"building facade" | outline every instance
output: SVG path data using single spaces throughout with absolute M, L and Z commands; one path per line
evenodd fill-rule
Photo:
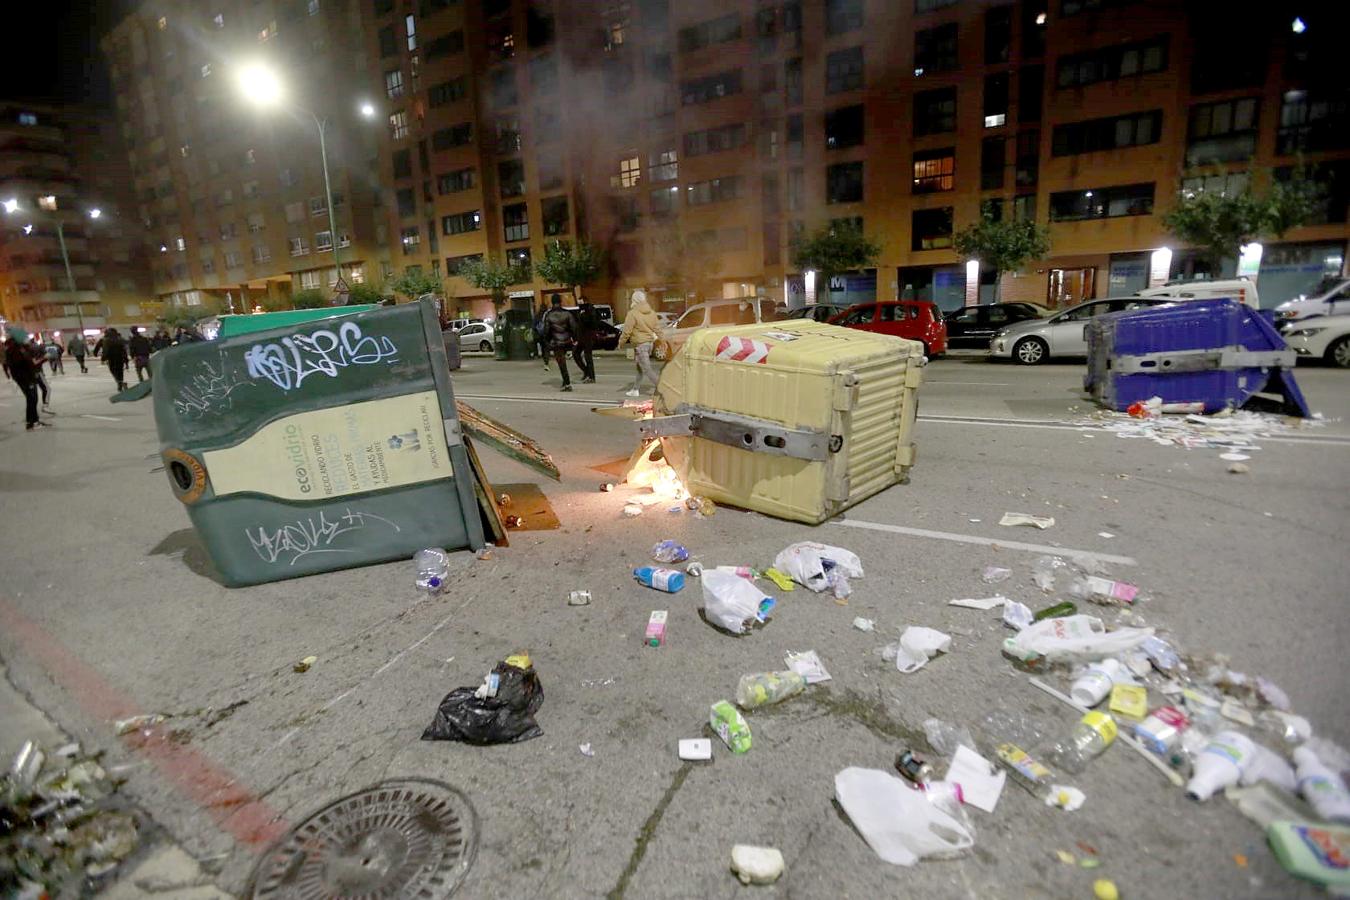
M 0 102 L 0 200 L 6 205 L 0 215 L 0 299 L 5 320 L 44 336 L 68 337 L 82 326 L 90 338 L 108 325 L 153 324 L 155 311 L 126 162 L 115 125 L 91 110 L 18 102 Z

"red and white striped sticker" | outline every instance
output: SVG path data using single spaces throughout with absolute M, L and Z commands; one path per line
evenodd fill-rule
M 763 342 L 742 338 L 727 336 L 722 338 L 717 347 L 715 358 L 720 361 L 732 361 L 759 364 L 765 363 L 771 346 Z

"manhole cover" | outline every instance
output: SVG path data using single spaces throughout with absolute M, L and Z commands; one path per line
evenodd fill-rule
M 476 816 L 468 799 L 450 786 L 430 780 L 401 779 L 382 782 L 338 800 L 313 814 L 270 848 L 254 869 L 252 898 L 445 898 L 454 892 L 471 866 L 476 850 Z

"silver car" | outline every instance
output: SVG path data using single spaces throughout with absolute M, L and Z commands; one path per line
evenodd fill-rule
M 492 326 L 482 322 L 468 324 L 458 331 L 457 335 L 461 350 L 468 351 L 490 352 L 494 350 Z
M 1052 357 L 1085 357 L 1087 353 L 1086 327 L 1088 319 L 1102 314 L 1162 305 L 1175 301 L 1164 298 L 1125 297 L 1094 300 L 1068 309 L 1043 319 L 1031 319 L 1016 323 L 996 333 L 990 345 L 990 357 L 1011 358 L 1020 364 L 1033 365 L 1041 363 Z

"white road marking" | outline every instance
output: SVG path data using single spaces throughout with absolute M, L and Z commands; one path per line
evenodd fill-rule
M 939 384 L 950 385 L 973 386 L 1015 386 L 1009 383 L 973 382 L 937 380 L 924 379 L 924 384 Z
M 115 422 L 122 420 L 118 417 L 114 417 L 92 414 L 80 414 L 81 417 L 105 421 L 110 421 Z
M 1138 565 L 1137 560 L 1131 557 L 1100 553 L 1093 551 L 1029 543 L 908 527 L 850 519 L 834 519 L 830 524 L 848 527 L 970 544 L 1001 547 L 1000 548 L 1083 559 L 1129 566 Z

